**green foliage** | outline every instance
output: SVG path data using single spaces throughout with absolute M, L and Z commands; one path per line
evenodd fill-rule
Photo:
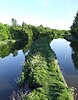
M 22 100 L 73 100 L 72 93 L 68 87 L 67 86 L 63 78 L 59 68 L 58 63 L 55 56 L 50 47 L 49 44 L 50 41 L 45 37 L 43 38 L 41 38 L 37 40 L 32 44 L 29 55 L 27 56 L 26 61 L 23 72 L 21 73 L 23 73 L 23 77 L 20 81 L 24 82 L 28 81 L 29 86 L 31 90 L 31 92 L 26 96 L 24 96 Z
M 78 69 L 78 42 L 71 42 L 70 46 L 71 46 L 73 50 L 72 54 L 72 58 L 75 68 Z M 74 52 L 74 53 L 73 54 L 73 52 Z
M 12 19 L 12 24 L 10 27 L 9 25 L 0 23 L 0 40 L 5 40 L 12 39 L 19 40 L 20 39 L 25 40 L 29 42 L 30 40 L 32 42 L 40 38 L 41 37 L 45 37 L 45 36 L 52 40 L 54 38 L 61 37 L 64 33 L 65 35 L 65 31 L 61 30 L 63 31 L 59 30 L 53 29 L 47 27 L 43 27 L 43 25 L 41 25 L 37 27 L 36 27 L 32 25 L 27 25 L 27 24 L 23 22 L 22 25 L 22 26 L 17 24 L 17 20 L 13 18 Z
M 22 30 L 26 32 L 24 33 L 27 33 L 28 37 L 28 41 L 33 41 L 39 38 L 40 38 L 40 36 L 39 32 L 38 32 L 36 27 L 31 25 L 28 25 L 23 22 L 22 25 Z
M 23 40 L 28 41 L 28 36 L 25 31 L 23 31 L 21 26 L 19 25 L 17 25 L 17 23 L 16 19 L 12 19 L 12 26 L 8 26 L 10 25 L 0 23 L 0 39 L 1 41 L 14 39 L 17 40 L 21 40 L 19 39 Z M 30 32 L 29 31 L 29 33 L 30 33 Z
M 8 39 L 10 34 L 9 31 L 9 26 L 4 24 L 0 23 L 0 40 L 7 40 Z
M 77 11 L 75 18 L 73 22 L 73 25 L 69 28 L 71 28 L 71 32 L 74 37 L 77 38 L 78 38 L 78 13 Z
M 27 41 L 28 39 L 28 35 L 22 30 L 20 26 L 14 27 L 16 26 L 8 26 L 10 25 L 0 23 L 0 39 L 1 41 L 6 40 L 16 39 L 14 40 L 18 39 L 17 40 L 23 39 L 21 40 L 26 40 Z
M 28 41 L 28 35 L 20 28 L 22 27 L 17 26 L 19 27 L 10 27 L 11 39 L 14 39 L 21 40 L 19 39 L 24 40 Z
M 61 30 L 51 29 L 47 27 L 44 27 L 41 25 L 37 27 L 30 25 L 25 24 L 23 21 L 22 26 L 18 25 L 16 19 L 12 19 L 12 26 L 10 26 L 6 24 L 1 24 L 0 22 L 0 40 L 6 40 L 10 39 L 19 40 L 23 40 L 28 41 L 29 44 L 33 43 L 31 47 L 30 52 L 28 56 L 25 64 L 24 69 L 22 73 L 19 82 L 21 87 L 27 81 L 28 81 L 31 91 L 27 96 L 23 97 L 23 100 L 72 100 L 72 98 L 73 98 L 71 93 L 72 93 L 67 86 L 63 78 L 59 68 L 58 63 L 56 60 L 56 58 L 49 45 L 51 39 L 59 37 L 63 35 L 64 35 L 66 31 L 65 30 Z M 5 57 L 4 55 L 6 52 L 6 56 L 9 55 L 10 50 L 14 49 L 12 47 L 13 45 L 14 47 L 13 43 L 11 47 L 12 48 L 7 48 L 9 47 L 8 44 L 5 48 L 5 50 L 3 46 L 1 47 L 1 51 L 3 48 L 4 49 L 3 52 L 1 56 L 4 57 Z M 17 55 L 17 51 L 14 51 L 14 56 L 16 56 Z M 23 51 L 25 52 L 26 48 L 26 46 Z M 70 97 L 71 95 L 71 99 Z M 33 42 L 34 41 L 36 42 Z
M 11 41 L 5 41 L 1 43 L 0 41 L 0 57 L 3 58 L 7 56 L 11 53 L 12 53 L 14 57 L 15 56 L 19 53 L 16 51 L 20 50 L 20 49 L 25 47 L 26 46 L 26 42 L 20 41 L 13 42 Z

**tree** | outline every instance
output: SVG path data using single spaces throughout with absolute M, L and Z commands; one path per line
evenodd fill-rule
M 16 27 L 17 25 L 17 20 L 13 18 L 12 19 L 12 26 Z
M 10 35 L 9 30 L 9 26 L 5 24 L 0 23 L 0 40 L 7 40 L 8 39 Z
M 78 10 L 75 17 L 75 18 L 71 27 L 70 26 L 71 30 L 71 34 L 76 38 L 78 38 Z

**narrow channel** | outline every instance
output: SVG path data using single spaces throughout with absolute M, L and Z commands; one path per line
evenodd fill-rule
M 55 53 L 59 63 L 60 67 L 60 68 L 65 79 L 69 87 L 74 87 L 75 88 L 75 92 L 77 96 L 77 98 L 76 96 L 77 99 L 75 100 L 78 100 L 78 95 L 77 95 L 78 93 L 78 47 L 77 43 L 72 42 L 74 43 L 72 43 L 64 39 L 59 39 L 61 38 L 57 39 L 54 39 L 50 44 L 50 45 L 52 49 Z
M 27 52 L 26 51 L 26 43 L 22 42 L 17 42 L 19 43 L 13 43 L 15 44 L 11 43 L 3 45 L 0 45 L 0 100 L 10 100 L 10 97 L 13 91 L 17 92 L 18 91 L 17 80 L 19 78 L 23 68 L 23 64 L 25 61 L 25 56 L 29 53 Z

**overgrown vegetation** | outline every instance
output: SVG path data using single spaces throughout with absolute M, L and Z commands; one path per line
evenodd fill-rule
M 37 27 L 36 27 L 32 25 L 27 25 L 27 24 L 23 22 L 22 25 L 18 25 L 16 19 L 12 19 L 12 24 L 10 27 L 9 25 L 0 23 L 0 41 L 4 42 L 2 41 L 7 40 L 5 41 L 11 40 L 21 40 L 28 41 L 29 44 L 33 44 L 31 46 L 29 55 L 26 58 L 26 60 L 25 65 L 23 70 L 19 81 L 20 85 L 20 86 L 24 86 L 24 85 L 27 81 L 30 89 L 30 90 L 29 94 L 24 96 L 23 96 L 22 100 L 73 100 L 73 98 L 72 91 L 69 89 L 64 80 L 58 65 L 58 63 L 54 54 L 49 45 L 51 39 L 52 40 L 54 38 L 63 37 L 64 34 L 69 34 L 69 31 L 63 30 L 59 30 L 53 29 L 46 27 L 44 27 L 41 25 Z M 10 48 L 6 54 L 7 56 L 11 48 Z M 5 52 L 8 48 L 8 45 L 5 50 L 4 48 Z M 25 53 L 25 46 L 23 50 Z M 13 53 L 16 55 L 17 53 L 18 52 Z M 4 57 L 4 55 L 1 56 Z
M 29 41 L 33 41 L 39 38 L 44 36 L 48 36 L 53 39 L 54 38 L 56 38 L 62 36 L 66 33 L 69 31 L 64 30 L 60 30 L 52 29 L 47 27 L 43 27 L 43 25 L 41 25 L 37 27 L 33 26 L 34 25 L 29 25 L 23 22 L 22 25 L 18 25 L 17 22 L 17 20 L 13 18 L 12 19 L 12 25 L 9 25 L 0 23 L 0 41 L 9 40 L 22 40 Z
M 72 92 L 68 87 L 65 82 L 62 75 L 55 56 L 49 45 L 49 41 L 50 42 L 48 38 L 44 37 L 45 38 L 41 38 L 37 40 L 32 44 L 29 55 L 26 58 L 26 60 L 23 72 L 22 71 L 21 77 L 19 81 L 21 85 L 24 85 L 25 82 L 28 82 L 30 90 L 29 94 L 24 96 L 22 99 L 23 100 L 73 100 Z
M 26 50 L 26 46 L 27 42 L 25 41 L 19 41 L 15 42 L 9 41 L 7 43 L 5 42 L 0 44 L 0 56 L 1 58 L 5 58 L 5 57 L 10 55 L 11 52 L 13 55 L 13 56 L 17 56 L 18 54 L 18 50 L 20 50 L 20 49 L 25 47 L 25 51 Z M 23 51 L 24 51 L 24 50 L 23 49 Z
M 78 10 L 77 12 L 72 25 L 70 28 L 71 28 L 71 32 L 72 36 L 78 39 Z

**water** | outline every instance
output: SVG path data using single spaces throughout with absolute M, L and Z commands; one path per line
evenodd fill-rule
M 26 43 L 17 42 L 19 43 L 11 44 L 13 43 L 9 43 L 6 45 L 0 45 L 0 100 L 9 100 L 9 96 L 10 96 L 13 90 L 15 91 L 19 90 L 18 89 L 16 82 L 17 78 L 19 78 L 20 75 L 23 67 L 23 64 L 26 58 L 27 52 L 25 52 L 29 49 L 26 48 Z M 54 39 L 51 43 L 50 45 L 53 50 L 55 53 L 59 62 L 61 70 L 66 81 L 69 87 L 73 87 L 77 88 L 77 90 L 74 90 L 78 93 L 78 47 L 77 43 L 72 42 L 71 44 L 68 40 L 62 39 L 58 38 L 60 39 Z
M 50 45 L 53 50 L 54 51 L 59 62 L 60 68 L 67 83 L 69 87 L 73 87 L 77 88 L 75 91 L 77 94 L 78 92 L 78 44 L 74 42 L 72 42 L 72 43 L 64 39 L 59 39 L 61 38 L 57 39 L 54 39 L 51 43 Z
M 0 45 L 0 100 L 10 100 L 9 97 L 14 89 L 14 91 L 17 91 L 18 88 L 17 87 L 16 81 L 18 77 L 19 78 L 20 75 L 23 67 L 23 64 L 25 60 L 25 51 L 24 53 L 25 48 L 25 44 L 23 42 L 22 45 L 19 41 L 18 43 L 13 44 L 11 43 L 6 44 L 8 45 L 4 44 L 6 45 Z M 24 47 L 24 51 L 23 49 Z

